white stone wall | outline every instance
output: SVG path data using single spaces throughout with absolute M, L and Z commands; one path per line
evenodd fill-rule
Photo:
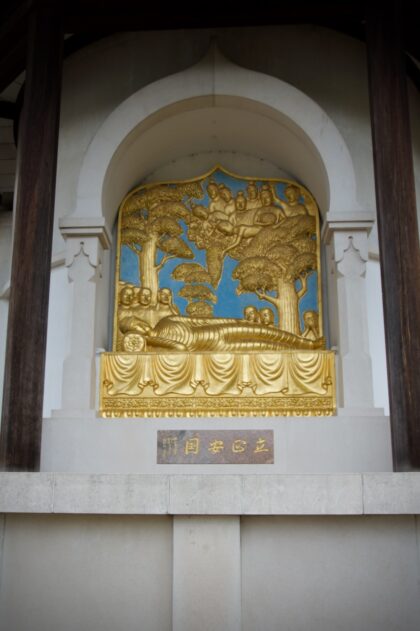
M 114 631 L 118 629 L 126 631 L 167 631 L 171 630 L 172 558 L 172 525 L 169 517 L 150 518 L 105 516 L 100 518 L 88 516 L 9 516 L 5 519 L 0 598 L 0 631 L 72 631 L 79 629 L 86 631 Z
M 46 356 L 46 362 L 47 368 L 45 377 L 44 404 L 44 416 L 51 417 L 51 410 L 59 408 L 61 403 L 63 368 L 63 359 L 69 351 L 70 328 L 71 324 L 69 316 L 72 297 L 72 285 L 68 283 L 67 272 L 62 260 L 58 260 L 58 265 L 51 270 L 50 287 L 50 297 L 48 317 L 48 332 Z
M 267 474 L 288 473 L 374 472 L 392 471 L 392 459 L 388 419 L 377 411 L 376 415 L 364 413 L 349 415 L 340 410 L 338 416 L 322 418 L 278 418 L 274 417 L 254 418 L 122 419 L 112 419 L 69 417 L 44 419 L 40 470 L 50 472 L 177 474 L 204 473 L 244 474 L 251 473 Z M 157 430 L 239 429 L 244 430 L 257 428 L 274 430 L 274 464 L 268 465 L 158 465 L 156 461 L 157 455 Z
M 255 630 L 276 631 L 281 628 L 290 631 L 352 631 L 356 630 L 377 631 L 417 631 L 420 617 L 420 603 L 418 551 L 418 524 L 415 517 L 325 518 L 291 518 L 282 519 L 272 518 L 242 518 L 241 540 L 242 558 L 242 608 L 243 631 Z
M 134 630 L 151 631 L 254 631 L 258 629 L 266 631 L 351 631 L 362 629 L 368 631 L 417 631 L 420 614 L 419 526 L 416 516 L 329 517 L 234 517 L 196 517 L 52 516 L 8 515 L 4 523 L 0 596 L 0 631 L 44 631 L 48 629 L 96 631 Z
M 380 265 L 379 260 L 369 259 L 366 269 L 366 289 L 368 320 L 369 344 L 370 352 L 372 360 L 372 366 L 374 401 L 375 406 L 384 409 L 385 414 L 389 415 L 389 408 L 387 375 L 385 341 L 381 286 L 381 282 Z

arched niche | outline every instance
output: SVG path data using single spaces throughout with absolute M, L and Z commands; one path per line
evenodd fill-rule
M 345 259 L 343 270 L 348 276 L 339 288 L 334 285 L 329 307 L 330 321 L 334 323 L 331 340 L 339 349 L 343 382 L 356 384 L 347 399 L 342 393 L 342 405 L 371 407 L 371 369 L 367 343 L 368 339 L 364 279 L 368 232 L 374 219 L 366 216 L 356 199 L 356 179 L 351 157 L 342 137 L 332 121 L 314 101 L 292 86 L 276 78 L 247 70 L 229 62 L 214 48 L 201 62 L 189 69 L 155 82 L 143 88 L 121 103 L 108 117 L 98 130 L 87 150 L 81 167 L 75 210 L 60 222 L 62 232 L 67 240 L 67 265 L 71 264 L 81 252 L 87 256 L 90 265 L 96 265 L 100 259 L 100 247 L 110 247 L 109 232 L 115 220 L 119 204 L 130 189 L 144 181 L 190 178 L 211 168 L 217 161 L 239 175 L 274 177 L 288 176 L 304 185 L 315 197 L 323 217 L 330 214 L 325 238 L 334 245 L 330 258 L 336 265 Z M 110 311 L 109 283 L 101 281 L 87 291 L 93 292 L 91 313 L 80 314 L 76 304 L 73 308 L 75 332 L 84 327 L 83 344 L 79 339 L 77 345 L 98 347 L 109 346 L 105 313 Z M 353 268 L 357 264 L 357 298 L 342 298 L 354 289 Z M 85 399 L 90 407 L 93 396 L 91 388 Z M 71 358 L 69 375 L 78 363 Z M 354 265 L 349 271 L 346 266 L 350 258 Z M 359 330 L 350 336 L 355 322 Z M 75 323 L 80 317 L 85 322 L 79 326 Z M 69 378 L 64 374 L 63 383 Z
M 253 157 L 261 162 L 262 172 L 268 163 L 274 169 L 289 174 L 304 184 L 315 196 L 322 213 L 357 211 L 355 175 L 350 155 L 342 137 L 329 117 L 314 101 L 292 86 L 278 79 L 242 68 L 228 61 L 213 48 L 201 62 L 189 69 L 153 83 L 135 93 L 117 107 L 98 130 L 86 153 L 79 177 L 76 207 L 71 215 L 80 218 L 104 217 L 108 226 L 112 226 L 119 203 L 128 190 L 164 166 L 172 177 L 192 176 L 191 170 L 185 175 L 186 156 L 209 156 L 209 165 L 202 157 L 197 172 L 215 163 L 212 153 L 224 152 Z M 224 164 L 238 172 L 238 160 L 233 164 Z

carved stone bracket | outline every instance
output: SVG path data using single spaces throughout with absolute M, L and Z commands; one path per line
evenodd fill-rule
M 367 253 L 366 248 L 367 238 L 363 239 L 358 235 L 350 235 L 336 234 L 337 241 L 341 241 L 340 237 L 344 237 L 343 243 L 338 243 L 335 248 L 335 252 L 336 254 L 338 249 L 342 250 L 342 259 L 336 260 L 338 272 L 343 276 L 354 277 L 364 276 L 366 271 Z M 361 245 L 359 250 L 356 245 Z
M 359 252 L 360 259 L 366 262 L 368 259 L 368 246 L 367 239 L 372 229 L 375 219 L 373 213 L 367 212 L 355 212 L 353 213 L 327 213 L 326 219 L 321 232 L 322 241 L 327 245 L 333 244 L 334 260 L 338 263 L 343 259 L 345 251 L 349 249 L 349 239 L 352 239 L 352 247 Z
M 353 407 L 366 408 L 373 407 L 373 386 L 371 360 L 369 349 L 369 337 L 367 316 L 365 275 L 368 258 L 368 237 L 374 222 L 373 213 L 356 212 L 338 214 L 328 213 L 322 232 L 322 239 L 327 248 L 329 305 L 331 342 L 338 347 L 337 378 L 340 404 L 345 407 Z
M 60 220 L 60 230 L 66 242 L 66 263 L 69 280 L 73 285 L 73 300 L 71 320 L 70 349 L 63 366 L 62 408 L 53 412 L 53 416 L 65 416 L 77 412 L 94 413 L 96 383 L 95 374 L 95 326 L 97 306 L 97 290 L 100 279 L 103 251 L 111 247 L 111 236 L 103 218 L 92 219 L 68 217 Z
M 61 233 L 66 241 L 66 266 L 70 267 L 82 248 L 85 255 L 89 256 L 89 262 L 94 268 L 100 264 L 101 254 L 101 249 L 106 250 L 110 248 L 112 241 L 110 232 L 103 217 L 91 218 L 64 217 L 60 220 L 59 225 Z
M 66 257 L 66 261 L 70 260 L 72 262 L 66 264 L 68 268 L 68 277 L 71 282 L 85 282 L 102 277 L 102 263 L 100 254 L 98 253 L 96 257 L 96 265 L 92 264 L 92 258 L 86 251 L 84 241 L 70 239 L 68 242 L 72 251 L 71 257 Z M 72 252 L 76 252 L 74 256 Z

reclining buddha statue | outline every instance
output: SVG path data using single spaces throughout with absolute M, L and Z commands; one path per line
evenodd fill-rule
M 153 328 L 145 322 L 137 318 L 131 318 L 123 340 L 124 350 L 134 352 L 156 350 L 168 350 L 192 352 L 277 351 L 291 349 L 312 350 L 325 348 L 325 340 L 321 338 L 314 340 L 306 339 L 274 327 L 235 318 L 212 318 L 177 316 L 169 316 L 160 320 Z

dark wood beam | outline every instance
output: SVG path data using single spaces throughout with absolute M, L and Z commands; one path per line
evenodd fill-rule
M 401 46 L 398 2 L 389 5 L 383 3 L 371 5 L 366 22 L 370 101 L 378 224 L 380 250 L 389 390 L 394 467 L 397 471 L 420 470 L 420 255 L 408 103 L 405 69 Z
M 16 115 L 16 105 L 14 102 L 6 101 L 0 101 L 0 118 L 12 120 L 14 120 L 14 119 Z
M 25 69 L 25 58 L 26 54 L 25 47 L 21 40 L 17 40 L 15 45 L 0 57 L 1 62 L 0 67 L 0 93 L 8 87 Z
M 28 16 L 32 6 L 32 0 L 27 0 L 19 2 L 7 2 L 2 5 L 0 16 L 0 93 L 15 80 L 17 76 L 23 72 L 25 68 L 26 52 L 26 37 Z
M 280 24 L 339 20 L 345 23 L 352 20 L 360 20 L 363 16 L 363 2 L 306 2 L 283 4 L 279 6 L 265 7 L 264 11 L 239 12 L 225 7 L 222 11 L 214 7 L 207 11 L 187 11 L 185 7 L 179 7 L 175 9 L 141 5 L 135 0 L 67 0 L 62 3 L 64 25 L 67 33 L 87 32 L 91 33 L 100 30 L 127 31 L 146 30 L 165 30 L 199 28 L 220 28 L 264 26 Z
M 51 255 L 61 82 L 62 36 L 61 21 L 52 8 L 42 4 L 33 10 L 29 18 L 27 72 L 18 151 L 18 181 L 13 250 L 2 420 L 0 442 L 0 461 L 3 469 L 13 471 L 34 471 L 39 470 L 44 379 Z

